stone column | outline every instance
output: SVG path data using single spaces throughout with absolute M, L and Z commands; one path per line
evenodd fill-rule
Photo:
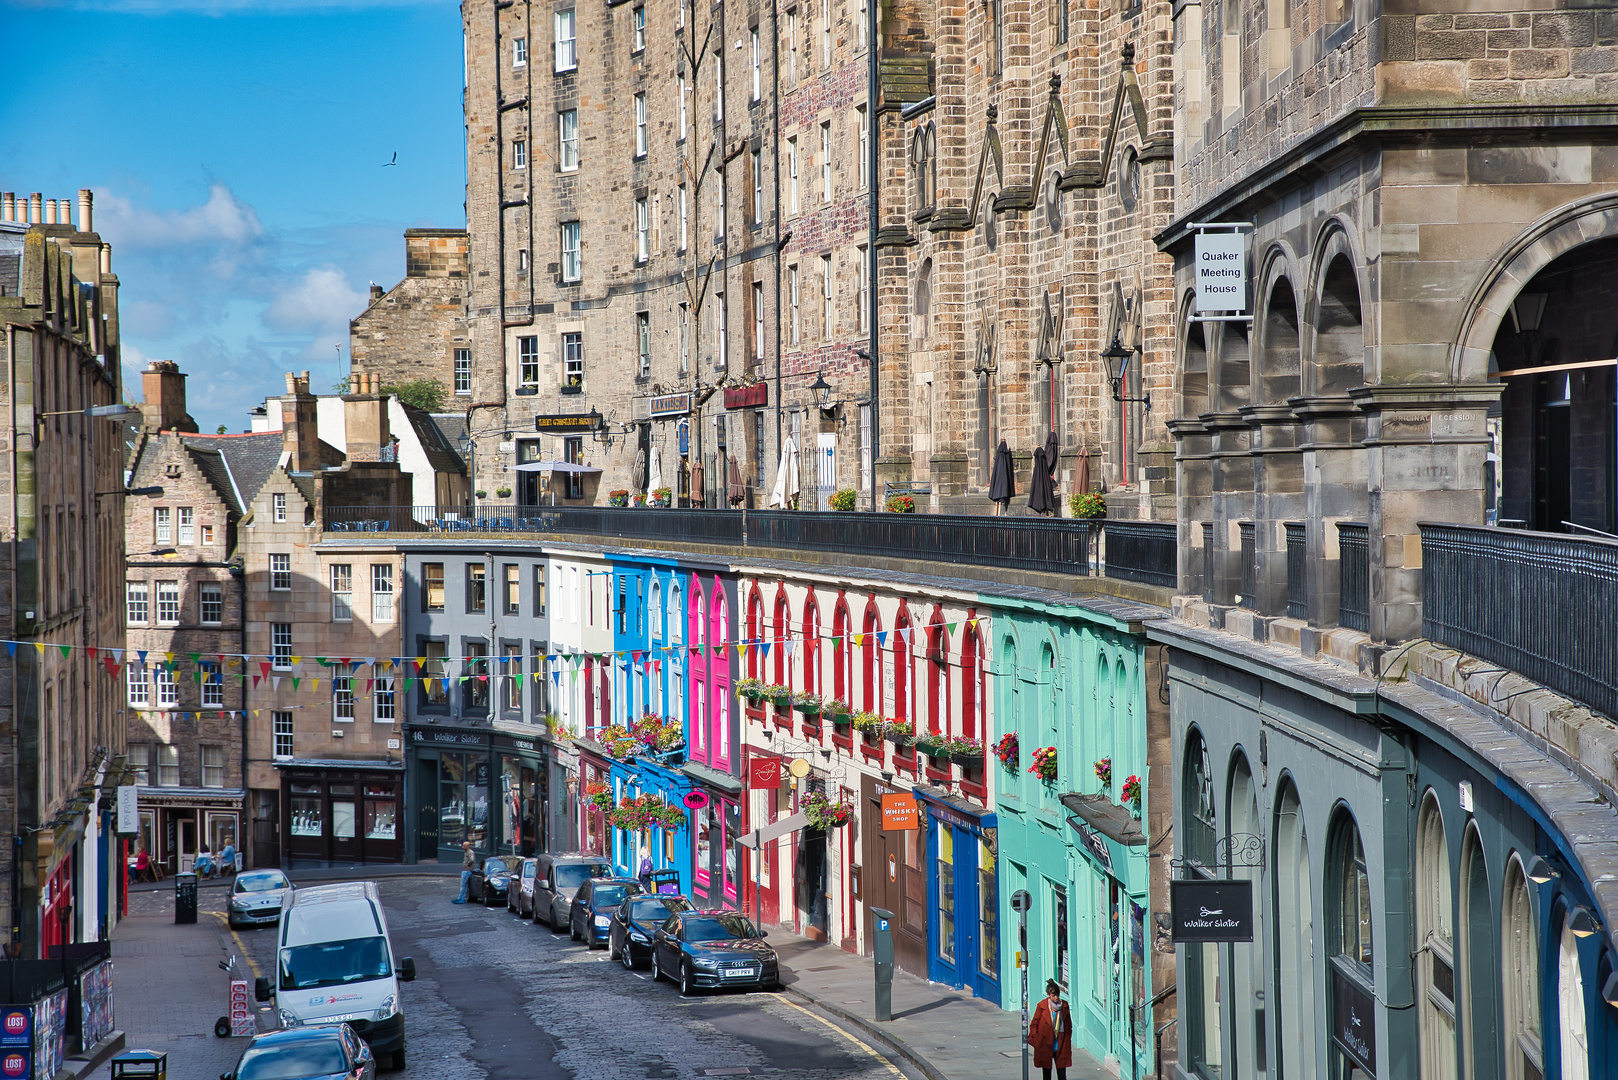
M 1201 523 L 1211 519 L 1212 473 L 1211 436 L 1199 419 L 1171 419 L 1166 423 L 1175 441 L 1176 484 L 1179 495 L 1178 524 L 1178 593 L 1201 596 L 1208 584 L 1203 580 L 1205 567 Z
M 1287 601 L 1287 552 L 1285 522 L 1304 520 L 1303 458 L 1298 448 L 1300 430 L 1290 407 L 1283 405 L 1249 406 L 1239 410 L 1251 428 L 1250 442 L 1254 463 L 1255 594 L 1246 604 L 1265 616 L 1285 616 Z
M 1288 402 L 1300 423 L 1300 443 L 1307 544 L 1307 589 L 1310 627 L 1329 628 L 1338 622 L 1340 561 L 1336 525 L 1339 521 L 1363 522 L 1367 515 L 1367 471 L 1363 448 L 1364 416 L 1347 394 L 1292 399 Z
M 1239 412 L 1232 410 L 1206 414 L 1200 418 L 1204 427 L 1211 434 L 1212 486 L 1210 519 L 1213 523 L 1213 561 L 1215 578 L 1211 592 L 1214 605 L 1235 606 L 1241 582 L 1239 523 L 1253 518 L 1254 472 L 1249 440 L 1252 430 Z

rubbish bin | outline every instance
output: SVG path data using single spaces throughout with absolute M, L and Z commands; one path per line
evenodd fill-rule
M 131 1050 L 113 1058 L 111 1062 L 111 1077 L 115 1080 L 123 1078 L 142 1078 L 142 1080 L 166 1080 L 166 1053 L 148 1050 Z
M 198 878 L 194 872 L 175 874 L 175 924 L 193 924 L 197 923 L 198 907 Z

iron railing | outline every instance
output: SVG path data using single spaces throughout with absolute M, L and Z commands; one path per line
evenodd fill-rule
M 1613 718 L 1618 718 L 1618 637 L 1609 631 L 1618 602 L 1618 542 L 1598 538 L 1494 528 L 1422 523 L 1423 634 L 1428 639 L 1510 669 Z
M 1259 610 L 1256 581 L 1256 530 L 1254 521 L 1238 522 L 1240 538 L 1240 556 L 1241 560 L 1239 605 L 1255 611 Z
M 1110 520 L 1105 523 L 1105 577 L 1171 588 L 1177 585 L 1177 527 L 1175 523 L 1131 520 Z
M 1090 575 L 1098 536 L 1103 527 L 1120 538 L 1107 568 L 1108 576 L 1173 586 L 1174 528 L 1172 524 L 1094 521 L 1086 519 L 796 511 L 691 510 L 594 507 L 570 508 L 516 508 L 497 513 L 466 508 L 448 511 L 433 507 L 338 507 L 327 509 L 326 528 L 333 532 L 412 533 L 449 536 L 541 532 L 585 535 L 632 540 L 668 540 L 780 549 L 805 549 L 865 556 L 907 558 L 959 564 L 978 564 L 1066 574 Z
M 1303 620 L 1308 619 L 1307 558 L 1306 529 L 1303 522 L 1285 522 L 1286 539 L 1287 609 L 1287 618 Z
M 1369 535 L 1366 523 L 1337 522 L 1340 558 L 1339 569 L 1339 626 L 1369 633 L 1370 566 Z

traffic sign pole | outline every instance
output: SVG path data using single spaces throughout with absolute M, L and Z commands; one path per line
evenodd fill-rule
M 1031 895 L 1025 890 L 1016 890 L 1011 897 L 1012 908 L 1019 915 L 1019 947 L 1017 958 L 1021 981 L 1022 1080 L 1029 1080 L 1030 1068 L 1028 1035 L 1029 1030 L 1028 975 L 1029 964 L 1027 926 L 1027 917 L 1031 904 Z

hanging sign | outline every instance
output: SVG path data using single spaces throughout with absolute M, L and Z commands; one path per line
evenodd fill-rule
M 917 803 L 914 794 L 885 794 L 881 796 L 882 826 L 884 831 L 911 830 L 919 828 L 919 819 Z
M 117 809 L 116 832 L 125 835 L 136 835 L 139 831 L 139 788 L 135 785 L 122 785 L 117 788 Z
M 1174 943 L 1227 942 L 1251 942 L 1253 938 L 1253 915 L 1252 882 L 1245 880 L 1177 880 L 1171 882 L 1171 921 Z
M 1246 235 L 1242 232 L 1203 232 L 1196 233 L 1194 240 L 1194 272 L 1196 309 L 1199 314 L 1245 312 L 1247 305 Z
M 783 772 L 781 759 L 777 757 L 759 756 L 748 759 L 748 790 L 771 790 L 780 788 Z
M 653 418 L 684 416 L 690 412 L 692 394 L 689 392 L 652 396 L 649 403 L 649 415 Z
M 1344 1053 L 1354 1061 L 1371 1077 L 1375 1076 L 1376 1046 L 1374 997 L 1357 981 L 1333 963 L 1332 970 L 1332 1039 Z
M 536 432 L 551 434 L 577 434 L 595 431 L 601 428 L 603 418 L 599 412 L 593 411 L 585 414 L 550 415 L 539 414 L 534 417 Z

